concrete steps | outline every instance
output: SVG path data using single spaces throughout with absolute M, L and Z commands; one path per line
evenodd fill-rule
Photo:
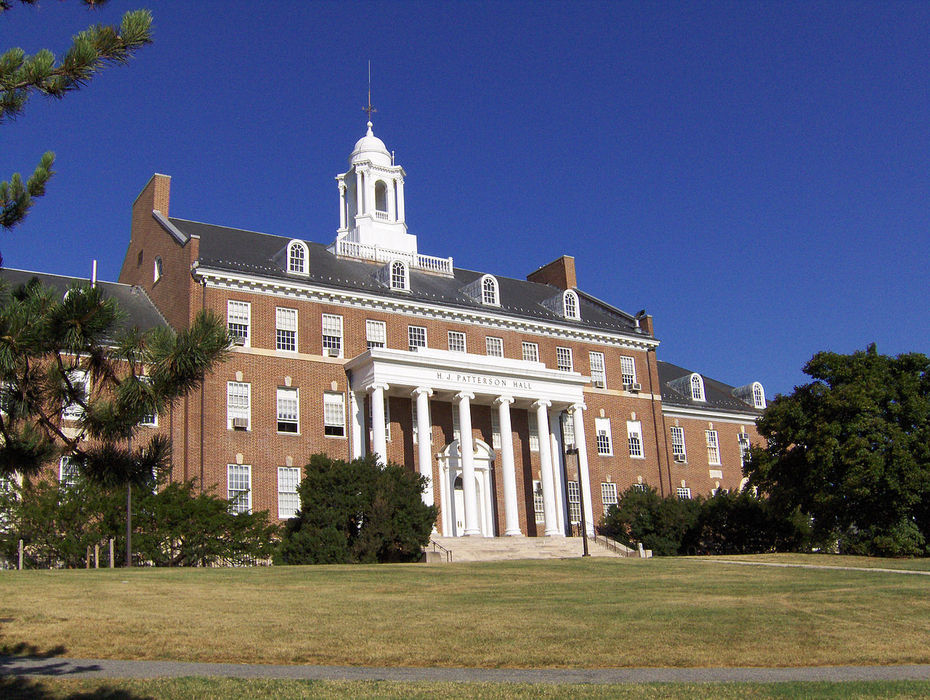
M 452 562 L 485 561 L 495 561 L 517 559 L 552 559 L 581 557 L 583 553 L 583 543 L 579 537 L 527 537 L 523 536 L 490 538 L 480 537 L 445 537 L 433 536 L 431 540 L 447 550 L 452 550 Z M 589 539 L 589 552 L 591 556 L 606 557 L 619 557 L 623 555 Z M 445 553 L 439 550 L 439 555 L 434 555 L 432 544 L 427 549 L 427 561 L 446 561 Z

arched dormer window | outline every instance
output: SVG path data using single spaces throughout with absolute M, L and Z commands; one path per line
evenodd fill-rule
M 752 385 L 752 394 L 753 406 L 758 409 L 762 409 L 766 408 L 766 404 L 763 386 L 758 382 L 754 382 Z
M 483 304 L 487 305 L 500 306 L 497 280 L 492 275 L 486 275 L 482 278 L 481 287 L 481 298 Z
M 153 279 L 153 283 L 157 283 L 162 276 L 163 272 L 163 263 L 161 257 L 157 256 L 154 261 Z
M 565 318 L 577 320 L 580 319 L 578 298 L 576 293 L 571 290 L 566 290 L 563 295 L 563 313 Z
M 698 401 L 705 401 L 704 385 L 702 377 L 698 373 L 693 373 L 690 378 L 691 396 L 692 399 Z
M 287 249 L 287 272 L 297 274 L 307 274 L 307 266 L 308 252 L 306 244 L 301 241 L 294 240 L 289 243 Z
M 375 208 L 377 211 L 384 212 L 388 212 L 387 190 L 387 186 L 385 182 L 379 179 L 375 184 Z
M 391 289 L 402 290 L 409 290 L 409 274 L 407 266 L 403 261 L 398 260 L 392 262 L 390 266 L 390 285 Z

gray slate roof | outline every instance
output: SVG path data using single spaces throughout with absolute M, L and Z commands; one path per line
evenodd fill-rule
M 487 312 L 489 308 L 464 293 L 463 288 L 486 273 L 456 268 L 452 278 L 410 269 L 410 292 L 391 290 L 377 280 L 377 273 L 384 263 L 338 258 L 320 243 L 305 241 L 309 251 L 309 278 L 298 278 L 320 286 L 368 292 L 382 297 L 414 300 L 429 304 Z M 295 277 L 284 272 L 284 251 L 291 238 L 219 226 L 170 217 L 169 222 L 184 235 L 200 237 L 200 264 L 207 267 L 275 279 L 293 281 Z M 509 316 L 613 332 L 641 334 L 632 316 L 578 290 L 581 321 L 568 320 L 546 308 L 542 302 L 560 293 L 560 289 L 553 286 L 494 275 L 498 282 L 501 306 L 493 311 Z
M 158 327 L 165 327 L 169 325 L 141 287 L 98 280 L 96 284 L 105 292 L 106 296 L 116 301 L 123 315 L 118 325 L 119 329 L 135 327 L 143 331 Z M 52 274 L 4 268 L 0 270 L 0 280 L 4 281 L 12 288 L 28 283 L 31 279 L 36 278 L 44 285 L 59 291 L 63 295 L 76 284 L 90 284 L 90 279 L 70 277 Z
M 737 412 L 749 414 L 755 417 L 761 415 L 762 411 L 750 405 L 733 395 L 732 391 L 735 387 L 708 377 L 698 372 L 703 379 L 706 400 L 702 402 L 691 399 L 689 395 L 683 394 L 670 386 L 669 383 L 686 376 L 692 375 L 693 371 L 664 361 L 658 361 L 657 364 L 663 405 L 699 408 L 703 407 L 711 409 Z

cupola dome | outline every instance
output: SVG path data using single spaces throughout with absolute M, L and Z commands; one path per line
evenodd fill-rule
M 367 123 L 368 130 L 366 135 L 362 138 L 358 140 L 350 157 L 350 164 L 366 161 L 370 161 L 373 165 L 389 167 L 393 165 L 391 155 L 383 142 L 373 134 L 372 127 L 372 121 Z

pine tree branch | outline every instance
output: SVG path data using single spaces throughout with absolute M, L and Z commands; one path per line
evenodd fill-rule
M 33 198 L 45 195 L 45 186 L 53 174 L 52 166 L 56 155 L 50 151 L 45 153 L 35 171 L 24 184 L 19 173 L 14 173 L 9 181 L 0 182 L 0 227 L 9 230 L 22 221 L 28 211 L 33 205 Z

